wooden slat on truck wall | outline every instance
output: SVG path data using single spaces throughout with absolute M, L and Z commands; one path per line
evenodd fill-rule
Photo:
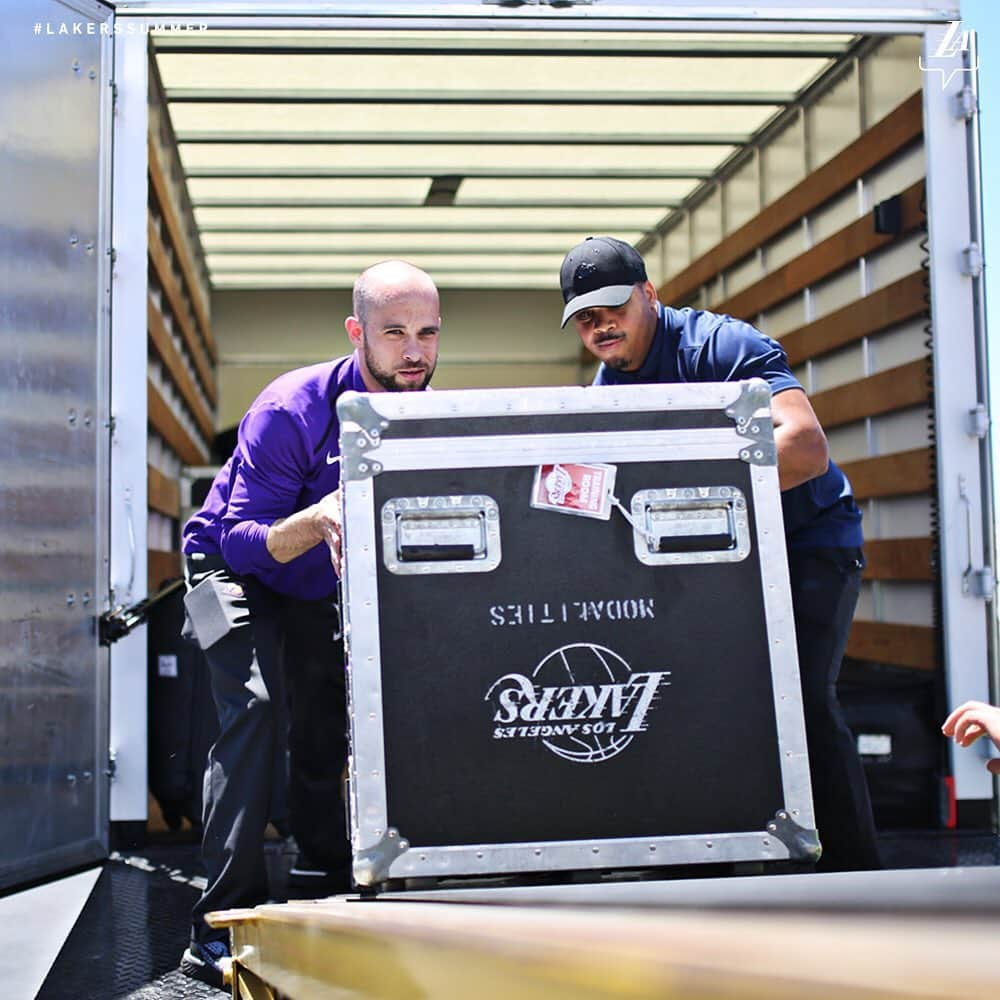
M 925 626 L 854 620 L 846 649 L 846 655 L 858 659 L 927 671 L 937 670 L 940 666 L 934 627 Z
M 889 539 L 871 539 L 866 541 L 864 548 L 867 565 L 864 575 L 865 580 L 930 581 L 934 578 L 932 541 L 924 536 Z
M 158 590 L 163 582 L 182 575 L 181 557 L 179 552 L 150 549 L 147 554 L 147 581 L 150 594 Z
M 660 300 L 671 305 L 683 304 L 717 277 L 805 218 L 897 154 L 919 142 L 922 135 L 922 94 L 917 92 L 841 152 L 661 286 Z M 856 220 L 743 289 L 712 305 L 710 309 L 755 322 L 759 315 L 853 265 L 856 261 L 925 226 L 923 179 L 901 192 L 902 224 L 899 234 L 877 234 L 872 213 Z M 780 339 L 792 366 L 796 366 L 929 313 L 926 271 L 919 270 L 786 334 Z M 823 427 L 844 427 L 867 418 L 930 404 L 929 358 L 920 358 L 895 368 L 814 394 L 811 401 Z M 928 447 L 841 464 L 860 499 L 928 494 L 933 485 L 933 449 Z M 847 654 L 860 659 L 925 670 L 939 667 L 934 627 L 860 621 L 853 628 Z M 867 543 L 867 581 L 911 581 L 925 584 L 934 581 L 933 540 L 929 538 L 873 539 Z
M 151 382 L 147 382 L 148 416 L 149 425 L 163 438 L 183 463 L 190 465 L 205 465 L 208 461 L 208 453 L 201 448 L 178 420 L 158 390 Z
M 791 331 L 781 337 L 780 342 L 787 355 L 790 365 L 795 366 L 921 315 L 927 311 L 927 275 L 922 271 L 917 271 L 814 321 Z
M 213 407 L 217 400 L 215 374 L 204 348 L 193 327 L 180 285 L 173 272 L 165 246 L 151 218 L 147 218 L 147 231 L 149 258 L 156 277 L 167 299 L 175 322 L 180 330 L 182 338 L 189 352 L 203 390 Z
M 147 475 L 148 507 L 168 517 L 175 519 L 179 518 L 180 512 L 180 492 L 177 480 L 169 478 L 153 466 L 147 466 Z
M 201 432 L 208 441 L 214 437 L 214 420 L 201 398 L 182 358 L 166 328 L 163 317 L 157 308 L 151 296 L 147 295 L 147 328 L 150 342 L 153 346 L 156 353 L 168 371 L 174 384 L 194 416 Z
M 855 496 L 859 499 L 920 494 L 928 492 L 932 483 L 931 467 L 932 453 L 930 448 L 920 448 L 852 462 L 838 463 L 851 482 Z
M 158 147 L 154 136 L 148 135 L 148 166 L 152 192 L 160 215 L 166 227 L 169 241 L 181 269 L 185 290 L 190 301 L 206 351 L 213 364 L 217 361 L 217 351 L 207 311 L 202 296 L 202 286 L 197 277 L 170 193 L 168 184 L 161 167 Z
M 922 136 L 922 94 L 918 91 L 838 154 L 739 228 L 661 287 L 659 293 L 661 301 L 667 303 L 682 302 L 721 271 L 743 259 L 757 248 L 824 204 L 879 164 L 916 141 Z
M 809 398 L 823 428 L 832 428 L 848 424 L 870 417 L 928 403 L 930 396 L 928 361 L 924 358 L 913 361 L 862 379 L 814 394 Z
M 783 302 L 792 296 L 834 274 L 861 258 L 891 243 L 922 226 L 926 220 L 921 205 L 924 192 L 924 181 L 920 180 L 900 193 L 902 204 L 901 232 L 897 234 L 876 233 L 873 213 L 866 214 L 779 268 L 732 296 L 710 307 L 713 311 L 752 321 L 760 313 Z

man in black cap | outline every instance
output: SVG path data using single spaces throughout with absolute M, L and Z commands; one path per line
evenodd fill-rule
M 836 697 L 836 682 L 859 591 L 863 562 L 861 518 L 847 478 L 829 457 L 826 438 L 804 391 L 792 373 L 781 345 L 743 321 L 710 312 L 662 306 L 639 253 L 625 241 L 605 236 L 589 238 L 566 254 L 559 277 L 565 306 L 561 326 L 572 320 L 584 346 L 601 362 L 595 385 L 730 381 L 759 377 L 768 381 L 773 395 L 772 408 L 817 826 L 824 849 L 820 870 L 862 870 L 881 867 L 866 781 L 853 738 L 844 720 Z

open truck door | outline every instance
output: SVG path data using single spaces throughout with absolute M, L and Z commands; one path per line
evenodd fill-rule
M 935 362 L 933 366 L 934 436 L 940 547 L 941 640 L 948 704 L 951 708 L 969 700 L 996 700 L 997 650 L 995 516 L 986 328 L 977 39 L 956 20 L 944 25 L 929 26 L 924 35 L 920 68 L 926 78 L 923 93 L 927 166 L 927 212 L 930 243 L 929 282 Z M 997 823 L 993 780 L 983 765 L 989 742 L 984 740 L 975 753 L 964 753 L 949 745 L 950 771 L 959 809 L 982 805 L 981 820 Z M 964 359 L 960 366 L 944 362 L 950 352 Z
M 96 621 L 108 596 L 108 510 L 111 425 L 109 405 L 110 233 L 113 11 L 95 0 L 27 0 L 4 9 L 3 101 L 0 105 L 0 168 L 5 196 L 0 241 L 0 540 L 3 551 L 3 596 L 0 600 L 0 815 L 0 889 L 64 871 L 99 859 L 107 853 L 109 820 L 108 652 L 99 645 Z

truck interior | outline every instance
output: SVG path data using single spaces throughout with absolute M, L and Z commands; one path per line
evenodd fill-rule
M 947 282 L 938 283 L 933 241 L 951 239 L 950 224 L 977 212 L 966 189 L 947 192 L 930 167 L 927 122 L 950 116 L 937 97 L 944 75 L 926 73 L 927 42 L 911 22 L 755 19 L 749 12 L 719 22 L 600 19 L 582 6 L 494 2 L 488 27 L 437 13 L 423 17 L 227 17 L 203 30 L 176 30 L 161 16 L 145 39 L 146 131 L 127 140 L 146 162 L 145 307 L 146 351 L 144 398 L 148 431 L 134 542 L 142 552 L 132 600 L 181 575 L 180 529 L 199 498 L 198 483 L 229 456 L 237 423 L 258 391 L 281 372 L 348 353 L 344 323 L 356 274 L 378 260 L 401 257 L 427 270 L 441 290 L 443 331 L 435 389 L 589 384 L 596 369 L 571 328 L 561 330 L 558 270 L 565 251 L 589 235 L 612 234 L 637 246 L 664 303 L 734 314 L 781 341 L 863 509 L 868 564 L 841 679 L 840 697 L 865 764 L 888 868 L 1000 864 L 995 786 L 952 757 L 938 730 L 950 701 L 996 690 L 994 620 L 985 596 L 992 544 L 985 383 L 978 330 L 942 332 L 953 307 Z M 123 646 L 149 709 L 110 708 L 147 746 L 150 787 L 119 769 L 119 790 L 92 792 L 94 816 L 110 820 L 112 857 L 95 893 L 87 882 L 47 906 L 82 915 L 33 974 L 43 996 L 208 996 L 174 972 L 197 884 L 197 816 L 150 793 L 158 746 L 159 706 L 173 699 L 172 646 L 151 615 L 148 642 Z M 101 693 L 91 661 L 47 687 L 43 652 L 31 686 L 8 685 L 10 734 L 35 751 L 104 765 L 106 735 L 78 722 Z M 68 810 L 62 778 L 36 768 L 9 812 L 9 864 L 0 868 L 0 911 L 16 916 L 17 891 L 65 870 L 66 827 L 35 822 L 41 809 Z M 968 426 L 942 431 L 942 408 L 954 408 L 954 364 L 969 367 Z M 978 471 L 959 488 L 951 457 L 967 446 Z M 126 910 L 143 916 L 118 944 L 111 929 Z M 947 210 L 929 221 L 930 186 Z M 976 168 L 953 149 L 972 191 Z
M 152 35 L 150 80 L 150 376 L 165 403 L 161 426 L 150 415 L 150 467 L 157 486 L 209 461 L 213 433 L 234 427 L 260 388 L 280 372 L 348 351 L 342 325 L 355 275 L 372 261 L 399 255 L 428 270 L 442 291 L 443 336 L 436 388 L 586 384 L 596 368 L 571 330 L 560 331 L 557 274 L 564 252 L 588 235 L 610 233 L 637 245 L 663 301 L 743 316 L 783 343 L 864 508 L 869 567 L 848 655 L 858 664 L 858 722 L 874 775 L 892 757 L 890 724 L 870 702 L 897 703 L 891 727 L 930 727 L 944 703 L 935 581 L 936 537 L 933 383 L 919 37 L 837 34 L 503 31 L 451 31 L 221 31 Z M 883 804 L 885 822 L 935 824 L 940 819 L 939 754 L 931 742 Z M 175 569 L 179 508 L 157 492 L 149 514 L 151 587 Z M 176 385 L 169 349 L 157 350 L 161 324 L 193 348 L 193 376 Z M 166 434 L 169 410 L 191 431 Z M 184 317 L 184 290 L 197 308 Z

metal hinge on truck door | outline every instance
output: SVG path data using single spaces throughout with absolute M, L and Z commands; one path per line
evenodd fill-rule
M 970 121 L 975 116 L 979 109 L 977 96 L 971 86 L 967 85 L 955 96 L 955 106 L 954 104 L 955 117 L 960 120 Z
M 962 249 L 961 254 L 960 270 L 963 275 L 975 278 L 980 277 L 983 271 L 984 265 L 983 253 L 981 248 L 977 243 L 973 242 Z
M 989 602 L 993 600 L 996 587 L 996 582 L 991 567 L 985 566 L 978 569 L 967 569 L 963 575 L 962 586 L 964 594 L 985 600 Z
M 990 425 L 990 420 L 989 413 L 985 404 L 979 403 L 967 412 L 966 421 L 966 431 L 970 436 L 981 440 L 985 439 L 989 431 Z

